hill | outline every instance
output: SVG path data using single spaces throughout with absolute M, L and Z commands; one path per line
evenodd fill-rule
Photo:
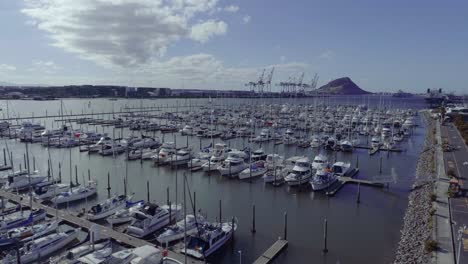
M 369 94 L 371 93 L 362 89 L 357 85 L 348 77 L 342 77 L 329 82 L 325 85 L 321 86 L 318 90 L 321 92 L 332 94 L 343 95 L 356 95 Z

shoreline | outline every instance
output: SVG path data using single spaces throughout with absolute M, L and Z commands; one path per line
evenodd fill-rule
M 435 213 L 433 207 L 435 182 L 437 178 L 435 158 L 435 144 L 436 136 L 435 134 L 436 124 L 435 120 L 430 117 L 427 111 L 422 112 L 424 122 L 426 125 L 426 133 L 424 141 L 423 149 L 417 161 L 415 175 L 415 181 L 408 198 L 408 205 L 405 213 L 403 225 L 401 229 L 401 236 L 395 254 L 394 264 L 413 263 L 428 263 L 431 257 L 431 253 L 428 249 L 428 245 L 432 239 L 433 226 L 432 215 Z

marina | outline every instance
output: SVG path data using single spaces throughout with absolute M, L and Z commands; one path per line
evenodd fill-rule
M 167 245 L 158 243 L 156 238 L 167 226 L 185 218 L 183 212 L 201 216 L 218 230 L 216 222 L 235 227 L 232 238 L 207 257 L 207 263 L 269 263 L 297 261 L 305 243 L 313 247 L 307 255 L 311 258 L 323 258 L 321 234 L 323 219 L 328 219 L 329 237 L 327 259 L 332 263 L 349 257 L 361 259 L 347 248 L 351 237 L 338 240 L 336 236 L 350 231 L 337 222 L 345 214 L 355 219 L 356 232 L 369 228 L 368 222 L 377 217 L 381 223 L 371 226 L 373 239 L 384 239 L 382 245 L 366 245 L 376 251 L 370 258 L 378 262 L 392 259 L 386 248 L 395 248 L 398 237 L 382 230 L 380 225 L 390 225 L 398 231 L 405 205 L 405 192 L 410 186 L 410 171 L 418 154 L 424 129 L 419 121 L 417 109 L 407 109 L 388 98 L 369 106 L 360 103 L 363 99 L 352 102 L 329 98 L 293 99 L 264 98 L 257 106 L 251 104 L 252 99 L 239 99 L 233 102 L 222 99 L 194 99 L 181 103 L 175 100 L 77 100 L 73 99 L 49 102 L 33 102 L 28 110 L 19 112 L 15 101 L 8 101 L 9 116 L 1 122 L 11 122 L 7 129 L 2 131 L 5 165 L 15 169 L 5 169 L 5 176 L 14 171 L 37 171 L 44 181 L 57 181 L 65 184 L 62 188 L 69 191 L 42 200 L 36 197 L 31 208 L 44 209 L 51 218 L 56 215 L 68 224 L 81 227 L 89 232 L 93 225 L 89 212 L 102 212 L 96 207 L 116 206 L 97 221 L 101 234 L 129 247 L 156 246 L 181 263 L 202 263 L 203 259 L 183 255 L 185 239 Z M 134 203 L 141 200 L 144 207 L 156 206 L 156 213 L 142 210 L 137 204 L 127 207 L 129 223 L 113 226 L 103 219 L 120 210 L 117 202 L 105 202 L 120 196 Z M 0 193 L 3 198 L 24 206 L 30 205 L 28 192 L 31 176 L 25 176 L 24 191 L 6 184 Z M 166 212 L 172 220 L 138 235 L 131 226 L 140 227 L 135 217 L 153 217 Z M 35 109 L 59 112 L 57 116 L 22 118 Z M 310 235 L 304 236 L 297 226 L 312 226 Z M 378 148 L 371 145 L 371 137 L 381 137 Z M 383 127 L 391 128 L 388 135 L 381 131 Z M 287 225 L 283 217 L 286 212 L 289 217 Z M 23 176 L 14 176 L 15 183 Z M 403 125 L 408 118 L 412 124 Z M 113 111 L 128 108 L 132 111 Z M 183 228 L 184 220 L 177 225 Z M 376 150 L 370 156 L 369 149 Z

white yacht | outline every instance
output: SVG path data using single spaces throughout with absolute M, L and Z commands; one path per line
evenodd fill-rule
M 138 237 L 144 237 L 168 225 L 173 221 L 179 219 L 181 209 L 181 205 L 171 205 L 171 210 L 168 205 L 163 206 L 159 206 L 151 203 L 147 203 L 140 209 L 132 212 L 132 216 L 134 219 L 127 229 L 127 233 L 133 236 Z
M 43 200 L 49 200 L 56 196 L 57 195 L 64 192 L 68 192 L 70 188 L 70 184 L 56 183 L 47 182 L 44 184 L 40 183 L 35 186 L 33 195 L 35 199 Z
M 275 184 L 276 183 L 278 185 L 284 183 L 284 178 L 289 174 L 290 170 L 283 164 L 279 164 L 274 167 L 269 169 L 268 170 L 262 177 L 264 182 L 267 183 Z
M 55 204 L 61 204 L 69 202 L 72 202 L 88 198 L 96 194 L 97 192 L 97 187 L 95 182 L 90 182 L 88 186 L 80 186 L 73 188 L 69 191 L 58 194 L 58 195 L 51 199 L 51 202 Z
M 123 209 L 127 206 L 127 201 L 129 201 L 125 195 L 120 195 L 118 196 L 114 196 L 106 200 L 91 207 L 87 214 L 87 219 L 93 221 L 103 219 L 112 215 L 119 210 Z
M 105 145 L 114 143 L 113 139 L 109 137 L 105 136 L 106 137 L 101 137 L 99 141 L 96 143 L 90 146 L 89 145 L 88 152 L 91 153 L 96 153 L 100 151 Z
M 198 259 L 204 259 L 220 248 L 225 244 L 231 239 L 234 232 L 237 228 L 237 224 L 227 223 L 220 224 L 207 224 L 202 227 L 199 234 L 190 236 L 189 240 L 186 246 L 182 250 L 181 248 L 181 253 L 194 257 Z
M 313 161 L 312 164 L 312 168 L 315 170 L 321 169 L 322 168 L 328 164 L 328 159 L 325 155 L 321 154 L 315 156 Z
M 325 189 L 334 184 L 337 180 L 337 175 L 333 174 L 330 168 L 324 168 L 317 170 L 317 171 L 311 180 L 310 183 L 311 186 L 313 191 L 319 191 Z
M 161 244 L 171 243 L 171 242 L 179 240 L 184 238 L 184 232 L 188 236 L 192 235 L 198 232 L 198 227 L 204 224 L 205 220 L 202 216 L 198 216 L 196 219 L 194 215 L 187 215 L 185 218 L 185 223 L 183 219 L 178 222 L 174 225 L 165 228 L 163 232 L 157 237 L 157 241 Z
M 242 180 L 261 176 L 266 173 L 267 169 L 265 162 L 261 160 L 254 162 L 248 167 L 240 172 L 238 177 Z
M 238 174 L 242 171 L 247 167 L 247 165 L 242 158 L 230 157 L 229 157 L 224 161 L 223 161 L 221 165 L 217 167 L 218 171 L 224 176 L 228 176 L 232 177 Z
M 183 264 L 176 260 L 169 257 L 164 257 L 161 251 L 157 248 L 149 245 L 145 245 L 137 248 L 131 249 L 126 249 L 113 253 L 109 259 L 107 260 L 106 264 Z
M 333 164 L 331 168 L 332 173 L 337 176 L 346 176 L 354 170 L 351 168 L 351 164 L 348 162 L 344 162 L 338 161 Z
M 222 163 L 225 159 L 224 156 L 219 156 L 213 155 L 213 156 L 201 166 L 204 172 L 205 171 L 214 171 L 218 170 L 218 168 Z
M 3 187 L 8 190 L 21 190 L 26 189 L 42 182 L 47 179 L 47 176 L 39 175 L 38 172 L 34 172 L 29 175 L 27 174 L 15 176 L 9 176 L 6 185 Z
M 58 227 L 60 221 L 52 221 L 45 223 L 25 226 L 9 230 L 5 235 L 9 238 L 15 238 L 21 240 L 22 242 L 26 242 L 40 237 L 56 231 Z
M 312 167 L 308 158 L 304 157 L 304 158 L 297 160 L 292 170 L 285 178 L 286 183 L 291 186 L 295 186 L 307 183 L 312 176 Z
M 174 154 L 171 156 L 169 160 L 170 164 L 174 166 L 185 165 L 191 160 L 191 151 L 188 149 L 182 149 L 180 150 L 179 150 Z
M 340 147 L 342 151 L 346 152 L 350 152 L 354 150 L 353 149 L 354 147 L 352 142 L 348 140 L 342 140 L 340 143 Z
M 258 149 L 254 151 L 253 151 L 251 155 L 251 160 L 254 161 L 265 160 L 267 156 L 267 154 L 262 150 L 264 149 Z
M 67 245 L 77 238 L 78 234 L 78 230 L 72 229 L 65 232 L 61 232 L 52 234 L 39 238 L 27 243 L 20 249 L 20 253 L 21 257 L 20 259 L 21 263 L 31 263 L 35 262 L 39 259 L 46 257 L 62 249 Z M 9 255 L 4 259 L 4 263 L 16 263 L 16 256 Z
M 157 155 L 157 154 L 159 150 L 157 149 L 135 149 L 128 152 L 127 160 L 137 160 L 141 159 L 143 160 L 147 160 L 152 158 L 152 156 Z
M 77 263 L 82 264 L 97 264 L 106 263 L 107 261 L 110 257 L 112 253 L 112 249 L 111 245 L 109 245 L 99 250 L 95 250 L 92 252 L 79 258 Z
M 165 164 L 169 162 L 172 155 L 176 153 L 176 147 L 174 142 L 166 142 L 164 143 L 163 143 L 159 151 L 158 155 L 153 156 L 153 158 L 152 158 L 156 165 L 157 164 Z
M 127 208 L 120 209 L 118 210 L 112 215 L 106 218 L 106 220 L 109 224 L 114 225 L 118 225 L 130 222 L 133 220 L 132 213 L 134 211 L 136 211 L 140 209 L 145 205 L 144 201 L 140 200 L 141 201 L 133 202 L 128 202 L 127 204 Z
M 110 240 L 106 240 L 106 241 L 98 243 L 89 243 L 75 247 L 69 250 L 66 255 L 61 258 L 62 259 L 57 260 L 58 263 L 69 263 L 71 264 L 78 263 L 78 259 L 86 255 L 95 251 L 101 250 L 110 246 L 111 244 Z
M 194 131 L 192 126 L 188 125 L 185 125 L 183 129 L 180 131 L 182 135 L 194 135 Z
M 137 148 L 154 148 L 160 146 L 161 144 L 159 140 L 154 138 L 146 137 L 144 138 L 133 143 L 132 142 L 132 147 Z
M 19 176 L 26 175 L 28 174 L 28 170 L 27 169 L 24 169 L 16 171 L 15 172 L 0 176 L 0 185 L 5 184 L 9 181 L 10 177 L 14 177 Z
M 123 143 L 119 143 L 113 142 L 114 143 L 104 145 L 98 152 L 100 155 L 105 156 L 114 155 L 124 153 L 127 149 L 127 145 Z
M 371 138 L 371 148 L 373 149 L 377 149 L 381 146 L 380 137 L 376 136 L 375 136 Z

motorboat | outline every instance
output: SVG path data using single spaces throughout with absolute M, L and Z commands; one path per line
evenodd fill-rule
M 153 156 L 153 158 L 152 158 L 156 165 L 157 164 L 165 164 L 169 162 L 172 155 L 176 153 L 176 147 L 174 142 L 166 142 L 164 143 L 163 143 L 159 151 L 158 155 Z
M 104 247 L 104 248 L 96 250 L 96 249 L 90 253 L 78 258 L 77 263 L 82 264 L 97 264 L 106 263 L 106 262 L 110 257 L 113 251 L 112 250 L 112 245 L 108 245 Z
M 66 192 L 63 192 L 51 199 L 51 202 L 55 204 L 60 204 L 72 202 L 88 198 L 94 195 L 96 195 L 97 191 L 97 184 L 94 182 L 90 182 L 88 186 L 81 186 L 75 187 Z
M 385 126 L 385 127 L 382 128 L 381 133 L 382 137 L 386 138 L 387 137 L 391 136 L 391 130 L 390 128 Z
M 322 168 L 328 164 L 328 159 L 325 155 L 321 154 L 320 154 L 316 156 L 315 156 L 312 163 L 312 167 L 314 170 L 318 170 Z
M 188 236 L 192 235 L 198 232 L 198 227 L 204 224 L 205 220 L 202 216 L 198 216 L 196 219 L 194 215 L 186 215 L 185 219 L 181 220 L 174 225 L 165 228 L 163 232 L 157 237 L 157 241 L 161 244 L 171 243 L 171 242 L 179 240 L 184 238 L 184 233 Z
M 106 200 L 91 207 L 87 214 L 87 219 L 93 221 L 103 219 L 112 215 L 119 210 L 124 209 L 129 201 L 129 199 L 124 195 L 120 195 L 118 196 L 114 196 Z
M 112 245 L 110 240 L 106 240 L 101 242 L 95 243 L 86 243 L 86 244 L 75 247 L 69 250 L 65 256 L 61 259 L 56 262 L 61 263 L 63 262 L 72 264 L 79 263 L 79 259 L 84 256 L 89 254 L 95 251 L 98 251 L 107 248 Z
M 331 170 L 332 173 L 337 176 L 346 176 L 350 174 L 353 170 L 351 167 L 351 164 L 348 162 L 343 162 L 339 161 L 337 162 L 336 162 L 332 165 Z
M 237 228 L 237 223 L 224 223 L 220 224 L 216 223 L 217 224 L 206 224 L 201 227 L 199 232 L 195 235 L 191 235 L 185 247 L 181 249 L 181 253 L 186 254 L 195 258 L 200 259 L 204 259 L 208 257 L 224 245 L 231 239 L 234 232 Z
M 205 171 L 214 171 L 218 170 L 218 168 L 222 163 L 225 159 L 224 156 L 217 156 L 213 155 L 213 156 L 201 166 L 204 172 Z
M 193 127 L 189 125 L 185 125 L 181 131 L 180 131 L 182 135 L 190 135 L 190 136 L 194 134 L 194 132 Z
M 241 180 L 250 178 L 257 177 L 261 176 L 266 173 L 267 169 L 265 162 L 261 160 L 253 162 L 248 168 L 247 168 L 241 171 L 238 176 Z
M 173 220 L 178 220 L 180 215 L 181 209 L 181 205 L 171 205 L 171 208 L 167 205 L 161 206 L 151 203 L 147 203 L 141 208 L 137 210 L 131 212 L 133 218 L 132 222 L 127 229 L 127 233 L 133 236 L 141 238 L 146 236 L 170 224 Z
M 49 256 L 54 253 L 62 249 L 67 245 L 77 238 L 78 234 L 78 229 L 73 229 L 63 232 L 55 233 L 36 239 L 27 243 L 19 250 L 21 263 L 31 263 L 35 262 L 39 259 Z M 16 263 L 16 256 L 12 255 L 8 255 L 4 260 L 4 263 Z
M 101 137 L 99 141 L 96 143 L 88 147 L 88 153 L 97 153 L 106 145 L 115 143 L 113 142 L 115 141 L 111 138 L 107 136 L 103 136 L 105 137 Z
M 145 160 L 153 158 L 151 157 L 157 154 L 159 150 L 147 149 L 141 148 L 143 149 L 134 149 L 128 152 L 127 159 L 130 160 L 138 160 L 140 159 Z
M 284 179 L 289 173 L 291 171 L 282 164 L 278 164 L 273 168 L 268 169 L 268 170 L 262 177 L 264 182 L 278 185 L 284 183 Z
M 245 169 L 247 166 L 243 158 L 229 157 L 224 161 L 223 161 L 221 165 L 217 167 L 218 171 L 220 172 L 222 176 L 229 176 L 231 177 L 236 175 Z
M 279 165 L 284 163 L 284 157 L 277 154 L 268 154 L 265 161 L 265 164 L 268 169 L 271 169 Z
M 344 140 L 340 142 L 340 146 L 341 150 L 345 152 L 349 152 L 353 151 L 353 149 L 354 147 L 352 142 L 348 140 Z
M 98 151 L 99 154 L 103 156 L 115 155 L 123 153 L 127 150 L 127 145 L 123 143 L 118 143 L 112 142 L 114 143 L 104 145 L 101 150 Z
M 254 161 L 265 160 L 267 158 L 267 154 L 262 150 L 264 149 L 258 149 L 254 151 L 253 151 L 251 156 L 251 160 Z
M 317 171 L 311 180 L 310 183 L 311 186 L 313 191 L 319 191 L 328 188 L 332 185 L 338 180 L 337 175 L 334 174 L 330 168 L 324 168 L 317 170 Z
M 106 218 L 106 220 L 109 224 L 114 225 L 118 225 L 130 222 L 133 220 L 132 213 L 134 211 L 136 211 L 140 209 L 145 205 L 144 201 L 139 201 L 137 202 L 127 202 L 126 208 L 121 209 L 117 210 L 114 214 Z
M 307 157 L 304 157 L 304 158 L 297 160 L 292 170 L 285 178 L 286 183 L 290 186 L 295 186 L 307 183 L 312 176 L 312 167 L 310 161 Z
M 167 264 L 171 263 L 178 264 L 182 263 L 167 257 L 163 257 L 162 252 L 157 248 L 153 246 L 145 245 L 140 247 L 130 249 L 126 249 L 113 253 L 107 261 L 106 264 L 154 264 L 152 263 L 159 264 Z M 171 262 L 167 261 L 171 260 Z
M 371 147 L 372 149 L 376 149 L 380 148 L 381 145 L 380 138 L 381 137 L 375 136 L 371 138 Z
M 169 158 L 171 159 L 169 160 L 171 165 L 174 166 L 186 165 L 191 159 L 191 150 L 189 149 L 183 149 L 179 150 Z
M 133 143 L 132 142 L 132 147 L 135 148 L 155 148 L 160 146 L 161 144 L 158 139 L 157 141 L 155 138 L 146 137 L 144 138 Z

